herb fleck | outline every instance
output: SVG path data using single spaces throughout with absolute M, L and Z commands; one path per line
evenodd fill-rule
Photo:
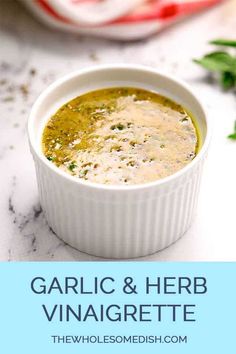
M 53 162 L 54 160 L 55 162 L 55 158 L 51 156 L 47 156 L 47 158 L 48 160 Z
M 120 130 L 120 131 L 124 129 L 125 127 L 123 124 L 119 123 L 115 125 L 113 125 L 111 126 L 111 130 L 116 130 L 116 129 Z
M 73 171 L 77 166 L 76 162 L 74 161 L 73 161 L 69 164 L 68 168 L 69 170 L 73 172 Z

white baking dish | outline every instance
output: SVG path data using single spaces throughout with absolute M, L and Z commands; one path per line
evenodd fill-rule
M 208 119 L 200 102 L 187 86 L 181 82 L 166 75 L 149 68 L 135 65 L 107 65 L 92 68 L 73 73 L 57 81 L 45 90 L 37 100 L 32 109 L 28 124 L 28 131 L 31 150 L 34 158 L 39 189 L 40 201 L 50 226 L 60 238 L 72 246 L 84 252 L 98 256 L 113 258 L 129 258 L 147 255 L 165 248 L 182 236 L 190 226 L 196 209 L 203 164 L 208 149 L 210 130 Z M 63 171 L 47 160 L 42 151 L 41 142 L 43 128 L 48 120 L 55 112 L 60 107 L 71 99 L 85 92 L 96 89 L 116 86 L 127 86 L 138 87 L 156 91 L 171 98 L 181 104 L 195 116 L 199 127 L 203 144 L 196 158 L 184 168 L 171 176 L 157 181 L 140 185 L 116 186 L 97 184 L 77 179 Z

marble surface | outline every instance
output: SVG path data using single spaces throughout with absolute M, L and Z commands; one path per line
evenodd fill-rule
M 201 192 L 198 212 L 191 228 L 182 239 L 164 251 L 138 260 L 159 261 L 236 261 L 236 239 L 235 216 L 236 194 L 236 143 L 228 141 L 225 136 L 232 131 L 236 113 L 236 100 L 235 93 L 224 93 L 208 78 L 203 70 L 192 63 L 191 58 L 200 56 L 210 49 L 206 41 L 216 37 L 232 37 L 236 32 L 236 0 L 230 1 L 182 23 L 146 40 L 129 43 L 114 42 L 103 39 L 88 38 L 56 32 L 45 27 L 39 23 L 17 2 L 10 0 L 1 0 L 0 5 L 0 117 L 1 121 L 0 140 L 0 261 L 87 261 L 100 259 L 79 252 L 62 242 L 50 229 L 39 204 L 34 167 L 28 146 L 26 130 L 27 117 L 34 101 L 41 91 L 55 79 L 73 70 L 96 64 L 120 62 L 145 64 L 176 75 L 190 84 L 205 103 L 214 126 L 214 130 L 208 162 L 206 166 Z

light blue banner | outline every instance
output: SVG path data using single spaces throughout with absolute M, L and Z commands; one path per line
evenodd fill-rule
M 236 352 L 236 263 L 172 263 L 132 262 L 30 263 L 0 263 L 0 352 L 6 354 L 22 353 L 27 354 L 55 353 L 59 354 L 96 353 L 111 354 L 142 353 L 181 354 L 210 353 L 219 354 Z

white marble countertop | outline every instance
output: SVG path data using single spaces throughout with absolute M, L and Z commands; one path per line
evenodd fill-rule
M 210 49 L 206 42 L 216 37 L 233 37 L 236 32 L 236 0 L 230 1 L 146 40 L 130 43 L 115 42 L 66 34 L 53 31 L 40 24 L 18 3 L 12 0 L 1 0 L 0 5 L 0 118 L 1 122 L 0 139 L 0 256 L 0 261 L 43 261 L 47 260 L 62 261 L 87 261 L 100 259 L 79 252 L 62 242 L 50 230 L 39 204 L 34 165 L 29 151 L 26 132 L 27 117 L 33 102 L 41 91 L 55 79 L 73 70 L 96 64 L 120 62 L 145 64 L 176 75 L 189 83 L 205 103 L 214 125 L 214 132 L 208 161 L 205 170 L 197 216 L 191 228 L 183 238 L 166 250 L 139 260 L 164 261 L 236 261 L 236 230 L 235 226 L 236 184 L 236 143 L 228 141 L 226 137 L 233 129 L 233 124 L 236 117 L 236 93 L 225 93 L 207 79 L 204 71 L 192 63 L 191 58 L 200 56 Z

